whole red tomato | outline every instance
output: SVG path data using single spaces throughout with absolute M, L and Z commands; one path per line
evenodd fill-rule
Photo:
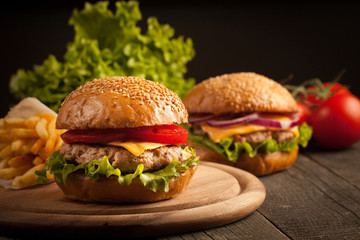
M 324 102 L 327 98 L 332 96 L 344 94 L 350 94 L 350 92 L 347 88 L 342 85 L 338 83 L 324 82 L 326 83 L 324 83 L 318 87 L 319 86 L 310 86 L 306 88 L 308 95 L 305 97 L 304 95 L 300 95 L 299 98 L 300 101 L 305 103 L 311 106 L 317 106 Z M 330 86 L 328 85 L 333 84 Z
M 299 110 L 299 123 L 298 123 L 300 126 L 303 122 L 307 121 L 308 118 L 311 112 L 309 108 L 305 105 L 305 104 L 298 102 L 297 103 Z
M 343 149 L 349 147 L 360 139 L 360 100 L 352 94 L 340 94 L 329 98 L 325 101 L 316 109 L 310 114 L 308 122 L 313 128 L 313 137 L 318 143 L 325 147 L 333 149 Z

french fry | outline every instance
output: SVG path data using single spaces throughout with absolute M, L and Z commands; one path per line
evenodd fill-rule
M 36 180 L 37 176 L 35 175 L 35 171 L 40 170 L 46 165 L 44 164 L 40 164 L 36 166 L 34 166 L 26 171 L 25 173 L 20 176 L 15 177 L 12 183 L 12 186 L 16 187 L 21 188 L 28 186 L 32 186 L 32 185 L 36 184 Z
M 18 138 L 34 138 L 38 137 L 38 133 L 34 129 L 18 128 L 14 128 L 12 129 L 11 130 L 11 134 Z
M 9 158 L 4 159 L 0 160 L 0 169 L 3 169 L 8 167 L 8 162 Z
M 54 181 L 54 175 L 52 174 L 50 174 L 50 170 L 49 170 L 47 171 L 46 172 L 46 176 L 49 181 Z
M 33 116 L 27 119 L 25 123 L 26 127 L 30 129 L 34 129 L 35 128 L 37 123 L 40 121 L 40 117 L 35 115 L 36 116 Z
M 13 117 L 11 118 L 4 118 L 3 128 L 25 128 L 26 126 L 25 124 L 26 120 L 22 118 L 17 118 Z
M 14 141 L 11 144 L 11 148 L 12 152 L 16 152 L 20 150 L 20 149 L 25 143 L 26 142 L 22 139 L 18 139 Z
M 52 153 L 53 152 L 49 152 L 45 150 L 47 149 L 43 148 L 41 149 L 40 150 L 38 154 L 41 158 L 47 160 L 50 156 Z
M 62 147 L 63 141 L 61 138 L 62 137 L 58 137 L 54 150 L 55 151 L 61 150 L 59 149 Z
M 7 129 L 1 128 L 0 131 L 0 135 L 5 135 L 10 134 L 9 130 Z
M 4 124 L 4 119 L 2 117 L 0 120 L 0 128 L 2 128 Z
M 46 141 L 44 139 L 38 138 L 40 139 L 37 139 L 35 143 L 33 145 L 30 151 L 35 155 L 37 155 L 40 149 L 41 148 L 45 145 Z
M 32 164 L 34 165 L 38 165 L 46 162 L 47 161 L 38 156 L 37 156 L 32 160 Z
M 42 139 L 47 139 L 48 135 L 47 128 L 47 120 L 43 118 L 36 124 L 36 125 L 35 129 L 37 133 L 38 136 Z
M 28 164 L 30 165 L 25 165 L 18 167 L 12 167 L 1 169 L 0 170 L 0 178 L 5 179 L 11 179 L 15 177 L 23 174 L 33 166 L 32 164 Z
M 27 139 L 21 147 L 17 153 L 17 154 L 21 155 L 25 155 L 31 153 L 31 149 L 34 144 L 36 141 L 36 139 Z
M 7 146 L 3 148 L 0 152 L 0 159 L 2 159 L 9 158 L 12 154 L 13 153 L 11 148 L 11 144 L 8 144 Z
M 54 150 L 56 140 L 57 136 L 56 129 L 55 130 L 55 125 L 56 119 L 54 118 L 49 122 L 47 130 L 48 132 L 48 138 L 45 145 L 45 151 L 48 152 L 53 152 Z
M 0 142 L 3 143 L 11 143 L 9 142 L 13 141 L 14 137 L 10 132 L 9 130 L 5 129 L 0 129 Z
M 20 155 L 22 156 L 17 156 L 13 157 L 8 160 L 8 165 L 11 167 L 19 167 L 23 165 L 27 165 L 32 164 L 32 162 L 34 158 L 34 156 L 28 155 Z

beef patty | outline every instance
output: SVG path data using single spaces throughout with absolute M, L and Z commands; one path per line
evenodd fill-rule
M 139 164 L 144 164 L 144 171 L 155 171 L 165 167 L 174 159 L 177 161 L 183 161 L 183 155 L 181 146 L 171 145 L 164 146 L 150 150 L 144 151 L 141 155 L 137 156 L 134 155 L 122 147 L 104 145 L 98 144 L 94 145 L 79 143 L 68 144 L 64 143 L 60 151 L 60 153 L 65 155 L 66 161 L 81 164 L 88 163 L 93 160 L 99 160 L 106 156 L 108 157 L 109 161 L 114 168 L 119 168 L 121 172 L 126 173 L 134 172 Z

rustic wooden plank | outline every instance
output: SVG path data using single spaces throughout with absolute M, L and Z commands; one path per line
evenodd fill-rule
M 354 214 L 360 220 L 360 190 L 341 177 L 343 176 L 334 175 L 332 172 L 325 168 L 320 168 L 319 172 L 311 167 L 314 163 L 312 159 L 305 158 L 307 165 L 303 164 L 296 166 L 300 170 L 311 175 L 314 180 L 312 183 L 316 187 L 327 196 L 341 206 Z M 360 225 L 360 221 L 358 222 Z
M 322 148 L 316 144 L 313 144 L 306 149 L 305 154 L 314 161 L 333 172 L 335 174 L 340 176 L 347 181 L 353 185 L 360 189 L 360 140 L 359 142 L 347 149 L 343 150 L 332 151 Z
M 260 213 L 257 211 L 252 214 L 246 218 L 240 221 L 235 222 L 234 224 L 230 224 L 226 226 L 204 231 L 206 232 L 215 239 L 221 236 L 226 236 L 226 239 L 285 239 L 289 239 L 281 232 L 270 222 Z
M 267 190 L 267 198 L 258 211 L 262 214 L 285 234 L 290 238 L 299 239 L 319 238 L 342 239 L 360 239 L 360 191 L 348 182 L 323 166 L 303 155 L 300 155 L 293 167 L 285 171 L 261 178 Z
M 219 240 L 224 239 L 280 239 L 290 239 L 281 232 L 270 222 L 260 213 L 257 211 L 241 220 L 234 223 L 219 227 L 206 230 L 183 234 L 179 235 L 169 236 L 159 238 L 159 240 L 179 240 L 177 239 L 192 240 L 202 239 L 206 240 L 215 239 Z

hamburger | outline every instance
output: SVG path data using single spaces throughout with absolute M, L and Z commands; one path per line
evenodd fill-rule
M 59 151 L 52 154 L 44 168 L 37 173 L 39 182 L 46 182 L 46 175 L 48 170 L 54 175 L 55 181 L 65 195 L 69 199 L 91 202 L 115 202 L 119 203 L 152 202 L 170 198 L 183 191 L 187 186 L 196 170 L 199 158 L 186 146 L 188 131 L 178 125 L 188 123 L 188 113 L 180 98 L 174 93 L 162 85 L 142 78 L 132 77 L 110 77 L 102 79 L 96 79 L 81 86 L 68 95 L 60 107 L 55 128 L 68 130 L 60 136 L 64 143 Z
M 211 78 L 201 82 L 188 92 L 183 101 L 189 113 L 189 145 L 194 147 L 201 161 L 211 161 L 234 166 L 250 172 L 257 176 L 265 175 L 289 168 L 294 162 L 298 154 L 298 145 L 306 146 L 311 136 L 311 128 L 305 123 L 298 127 L 298 105 L 290 93 L 278 83 L 264 76 L 254 73 L 243 72 L 223 75 Z

